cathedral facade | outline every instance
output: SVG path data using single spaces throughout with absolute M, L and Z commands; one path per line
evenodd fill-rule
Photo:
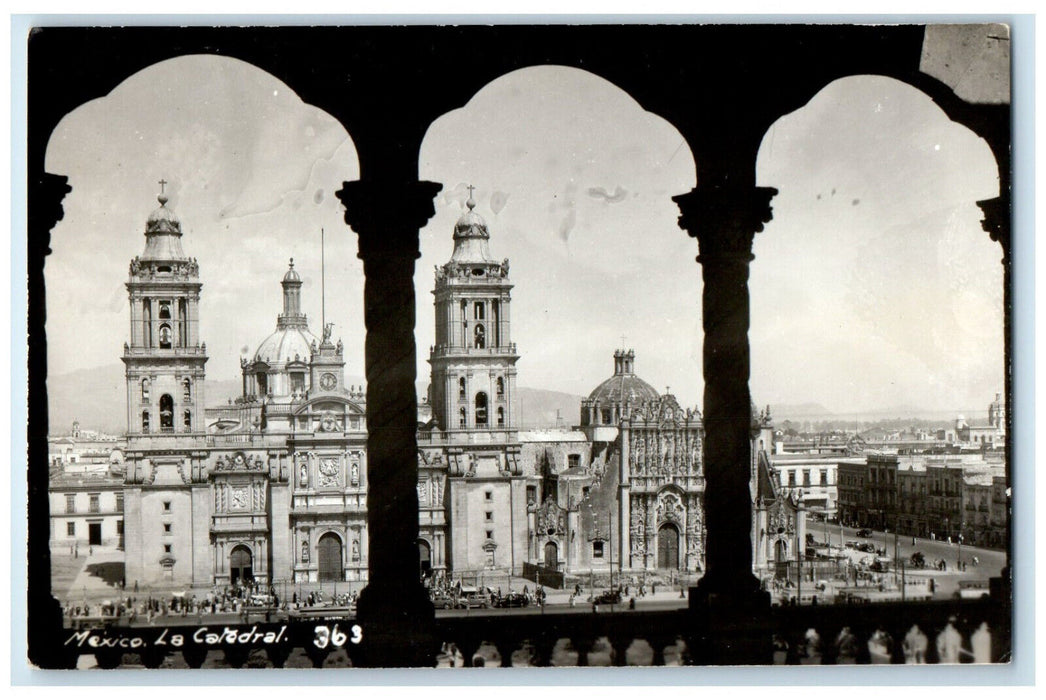
M 124 351 L 127 385 L 128 427 L 124 484 L 126 580 L 144 585 L 167 583 L 209 587 L 251 580 L 267 583 L 367 580 L 367 415 L 364 389 L 345 385 L 343 343 L 333 341 L 332 323 L 315 336 L 302 309 L 302 282 L 292 260 L 282 280 L 283 305 L 274 330 L 241 363 L 242 395 L 229 404 L 204 408 L 206 347 L 199 337 L 200 266 L 182 250 L 180 223 L 163 198 L 147 222 L 145 252 L 130 263 L 131 338 Z M 424 574 L 521 573 L 527 567 L 569 574 L 603 570 L 703 572 L 705 547 L 702 449 L 704 426 L 698 409 L 682 407 L 672 394 L 658 392 L 635 374 L 635 352 L 622 349 L 613 354 L 613 373 L 582 401 L 577 426 L 569 430 L 520 430 L 516 382 L 519 354 L 512 339 L 509 261 L 490 254 L 490 233 L 471 196 L 453 231 L 454 249 L 449 261 L 434 271 L 435 343 L 430 350 L 431 379 L 426 419 L 418 424 L 419 557 Z M 767 537 L 772 500 L 757 468 L 773 429 L 753 431 L 753 505 L 763 513 L 756 550 L 773 554 L 781 550 Z

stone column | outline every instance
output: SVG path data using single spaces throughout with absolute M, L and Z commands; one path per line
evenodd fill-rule
M 369 581 L 358 602 L 358 617 L 367 636 L 360 655 L 366 666 L 434 666 L 433 634 L 434 612 L 420 579 L 420 563 L 417 553 L 418 523 L 416 410 L 416 372 L 414 262 L 419 256 L 419 231 L 435 212 L 433 199 L 442 187 L 437 183 L 412 181 L 393 183 L 362 180 L 349 182 L 337 193 L 345 207 L 345 220 L 359 236 L 359 257 L 363 260 L 365 279 L 364 297 L 366 334 L 365 357 L 367 378 Z
M 709 594 L 758 590 L 758 582 L 752 573 L 750 462 L 751 399 L 748 384 L 750 371 L 748 279 L 753 237 L 771 218 L 770 200 L 778 190 L 732 184 L 715 184 L 674 197 L 682 212 L 678 224 L 699 241 L 703 277 L 704 379 L 704 423 L 706 431 L 703 452 L 706 483 L 705 520 L 707 531 L 706 572 L 699 587 Z
M 752 570 L 752 507 L 750 485 L 752 407 L 749 388 L 750 353 L 747 335 L 750 321 L 748 279 L 754 235 L 771 219 L 770 199 L 778 192 L 724 176 L 690 192 L 673 198 L 681 207 L 680 226 L 698 240 L 703 274 L 704 381 L 704 424 L 706 432 L 703 450 L 705 479 L 706 572 L 689 597 L 695 635 L 688 641 L 698 664 L 766 663 L 772 647 L 768 643 L 769 594 L 761 590 Z
M 1011 254 L 1011 202 L 1008 173 L 1009 161 L 1000 159 L 1000 197 L 976 202 L 984 215 L 981 222 L 983 230 L 990 234 L 991 239 L 1000 243 L 1003 253 L 1001 262 L 1004 268 L 1003 290 L 1005 370 L 1004 374 L 1006 407 L 1005 414 L 1005 472 L 1007 485 L 1012 486 L 1013 434 L 1012 418 L 1014 411 L 1012 356 L 1013 345 L 1012 306 L 1013 302 L 1012 285 L 1013 260 Z M 993 592 L 997 592 L 998 596 L 1009 601 L 1012 588 L 1011 570 L 1013 533 L 1012 508 L 1008 502 L 1007 507 L 1009 530 L 1005 539 L 1007 560 L 999 578 L 990 581 Z
M 62 201 L 71 188 L 66 177 L 43 172 L 42 158 L 31 160 L 28 182 L 27 330 L 28 360 L 30 383 L 27 408 L 28 512 L 27 609 L 33 612 L 27 630 L 27 654 L 31 662 L 43 668 L 60 668 L 76 661 L 53 641 L 61 635 L 63 621 L 59 602 L 51 595 L 51 564 L 49 548 L 48 453 L 48 404 L 46 387 L 47 365 L 47 346 L 45 330 L 46 306 L 44 278 L 44 260 L 49 253 L 50 231 L 64 216 Z

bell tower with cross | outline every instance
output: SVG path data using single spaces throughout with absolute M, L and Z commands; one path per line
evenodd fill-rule
M 449 262 L 435 269 L 435 343 L 430 352 L 431 376 L 431 396 L 433 416 L 441 429 L 449 432 L 469 430 L 510 430 L 518 428 L 515 415 L 516 345 L 511 341 L 509 261 L 494 259 L 489 250 L 490 233 L 484 220 L 475 210 L 474 187 L 470 185 L 466 211 L 455 224 L 453 253 Z
M 204 384 L 207 355 L 199 333 L 199 303 L 202 286 L 197 261 L 183 252 L 181 223 L 168 203 L 165 180 L 160 180 L 159 206 L 146 219 L 144 251 L 130 262 L 127 286 L 130 314 L 130 337 L 123 350 L 127 396 L 127 459 L 125 465 L 124 511 L 126 580 L 148 584 L 161 581 L 188 582 L 206 573 L 207 545 L 176 537 L 164 538 L 164 531 L 181 534 L 199 531 L 193 525 L 204 520 L 199 493 L 207 488 L 201 475 L 206 446 Z

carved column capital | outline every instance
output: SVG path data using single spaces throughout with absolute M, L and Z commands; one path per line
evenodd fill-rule
M 769 201 L 779 192 L 775 187 L 749 187 L 714 185 L 694 189 L 687 193 L 672 197 L 680 209 L 679 226 L 699 241 L 700 250 L 699 260 L 713 258 L 736 258 L 746 262 L 752 259 L 751 251 L 754 234 L 763 230 L 764 224 L 772 220 L 772 208 Z
M 359 236 L 359 257 L 364 260 L 393 257 L 409 257 L 414 260 L 420 257 L 418 232 L 435 213 L 434 197 L 442 190 L 442 184 L 425 181 L 394 183 L 356 180 L 343 182 L 343 188 L 336 193 L 345 208 L 344 220 Z
M 1010 250 L 1011 228 L 1011 215 L 1010 200 L 1008 196 L 1001 196 L 975 202 L 984 214 L 981 224 L 983 230 L 988 233 L 991 239 L 1000 243 L 1004 254 L 1004 260 L 1009 256 Z

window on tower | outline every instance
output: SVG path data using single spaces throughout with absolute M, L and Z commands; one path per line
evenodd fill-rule
M 458 427 L 462 429 L 466 428 L 466 423 L 467 419 L 466 414 L 466 409 L 463 407 L 459 409 L 459 425 Z
M 191 432 L 192 428 L 192 424 L 191 411 L 185 410 L 183 416 L 183 425 L 186 432 Z
M 498 377 L 496 381 L 496 393 L 499 398 L 503 398 L 504 394 L 504 380 L 502 377 Z
M 150 416 L 149 411 L 142 411 L 142 432 L 146 433 L 150 432 Z
M 160 348 L 165 349 L 170 349 L 172 346 L 172 333 L 170 325 L 165 323 L 160 326 L 160 331 L 159 335 L 160 339 Z
M 487 408 L 488 410 L 488 400 L 485 392 L 480 392 L 476 395 L 475 404 L 475 423 L 477 427 L 488 425 Z
M 474 331 L 474 348 L 481 349 L 485 348 L 485 331 L 482 324 L 476 324 Z
M 478 320 L 483 320 L 485 311 L 484 307 L 484 303 L 478 301 L 474 303 L 474 318 Z
M 161 301 L 159 311 L 159 318 L 162 320 L 171 320 L 171 308 L 170 301 Z
M 183 402 L 187 403 L 191 402 L 191 378 L 184 378 L 182 383 L 183 387 Z
M 497 407 L 497 423 L 499 427 L 503 427 L 505 425 L 504 412 L 504 407 Z
M 178 304 L 179 347 L 186 347 L 188 344 L 187 331 L 188 317 L 186 299 L 179 299 Z
M 466 381 L 464 377 L 460 377 L 458 381 L 459 399 L 466 399 Z
M 173 399 L 169 394 L 165 394 L 160 397 L 160 428 L 162 432 L 172 432 L 174 428 Z
M 141 384 L 141 396 L 143 403 L 149 401 L 149 397 L 150 381 L 148 378 L 143 378 Z

